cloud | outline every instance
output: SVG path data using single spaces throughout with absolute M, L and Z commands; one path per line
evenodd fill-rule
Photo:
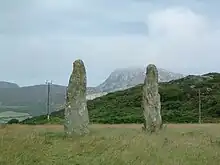
M 206 67 L 210 69 L 210 70 L 217 69 L 217 65 L 211 65 L 215 63 L 216 59 L 220 59 L 218 56 L 220 49 L 218 45 L 220 38 L 219 27 L 215 28 L 214 23 L 209 21 L 205 16 L 195 13 L 188 8 L 176 7 L 166 9 L 154 12 L 149 15 L 147 22 L 149 26 L 149 40 L 152 44 L 157 45 L 157 48 L 161 51 L 157 52 L 158 56 L 164 60 L 159 60 L 160 65 L 168 66 L 173 64 L 173 69 L 177 68 L 181 69 L 182 68 L 186 69 L 189 68 L 188 72 L 200 72 L 209 71 L 203 68 Z M 178 62 L 177 61 L 181 62 L 181 66 Z
M 219 55 L 220 51 L 219 43 L 220 39 L 220 28 L 219 13 L 215 7 L 218 2 L 209 3 L 205 1 L 175 1 L 169 0 L 165 2 L 161 1 L 113 0 L 104 1 L 100 0 L 88 1 L 90 0 L 68 0 L 64 1 L 56 0 L 33 0 L 29 1 L 23 0 L 15 5 L 12 4 L 13 0 L 0 2 L 0 60 L 2 80 L 15 81 L 22 85 L 42 83 L 47 79 L 52 79 L 55 83 L 64 84 L 68 82 L 69 74 L 71 70 L 73 60 L 80 58 L 84 60 L 87 68 L 89 85 L 97 85 L 106 78 L 111 71 L 119 67 L 138 66 L 145 66 L 149 63 L 154 63 L 163 68 L 182 73 L 202 73 L 212 71 L 220 71 L 218 61 L 220 61 Z

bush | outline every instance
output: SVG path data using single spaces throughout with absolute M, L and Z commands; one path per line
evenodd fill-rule
M 19 122 L 19 120 L 17 119 L 12 119 L 7 122 L 9 124 L 18 124 Z

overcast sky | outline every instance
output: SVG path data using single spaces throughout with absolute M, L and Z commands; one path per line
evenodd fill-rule
M 145 66 L 150 63 L 154 63 L 159 67 L 175 72 L 187 74 L 197 74 L 214 71 L 220 72 L 220 10 L 220 0 L 119 0 L 0 0 L 0 72 L 1 80 L 16 82 L 21 85 L 43 84 L 46 79 L 53 80 L 54 83 L 67 85 L 69 77 L 72 68 L 72 62 L 79 58 L 84 60 L 87 69 L 88 79 L 88 85 L 93 86 L 100 84 L 114 69 L 132 66 Z

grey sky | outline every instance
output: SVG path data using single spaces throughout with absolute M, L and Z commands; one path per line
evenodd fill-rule
M 83 59 L 86 65 L 88 76 L 88 85 L 92 86 L 97 85 L 103 81 L 109 74 L 113 70 L 120 67 L 139 66 L 145 66 L 149 63 L 154 63 L 160 67 L 171 71 L 188 74 L 202 73 L 214 71 L 220 72 L 220 11 L 218 11 L 220 6 L 220 0 L 214 0 L 210 1 L 204 0 L 165 0 L 153 0 L 149 1 L 145 0 L 18 0 L 1 0 L 0 5 L 0 70 L 1 80 L 12 81 L 20 85 L 24 85 L 44 83 L 46 79 L 51 79 L 58 84 L 67 84 L 73 61 L 79 58 Z

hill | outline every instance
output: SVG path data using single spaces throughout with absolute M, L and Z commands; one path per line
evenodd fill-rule
M 19 112 L 29 113 L 32 116 L 40 115 L 45 114 L 45 110 L 47 97 L 47 89 L 46 85 L 34 85 L 36 86 L 31 86 L 15 88 L 0 88 L 0 112 L 10 111 Z M 64 103 L 65 93 L 66 87 L 64 86 L 56 85 L 52 85 L 51 88 L 51 98 L 52 110 L 54 110 Z
M 4 81 L 0 81 L 0 88 L 19 88 L 19 86 L 17 84 L 9 82 Z
M 20 87 L 16 84 L 2 81 L 0 84 L 0 112 L 11 111 L 22 113 L 28 113 L 32 116 L 37 116 L 41 115 L 46 114 L 47 88 L 47 85 L 36 85 L 32 86 Z M 87 87 L 87 99 L 90 100 L 100 96 L 105 95 L 109 92 L 128 88 L 134 86 L 143 82 L 144 76 L 144 69 L 130 68 L 125 69 L 118 69 L 112 73 L 106 81 L 100 85 L 96 87 Z M 51 112 L 55 111 L 61 108 L 65 101 L 66 86 L 52 84 L 51 89 L 51 94 L 50 92 L 51 100 Z M 162 81 L 174 79 L 178 78 L 181 74 L 176 74 L 161 69 L 159 70 L 160 80 Z
M 163 121 L 171 123 L 193 123 L 198 122 L 198 108 L 199 104 L 198 99 L 198 88 L 201 92 L 201 100 L 202 104 L 201 106 L 202 118 L 203 122 L 214 122 L 220 119 L 220 73 L 210 73 L 202 76 L 195 76 L 191 75 L 177 80 L 173 80 L 169 82 L 161 82 L 159 85 L 159 91 L 161 95 Z M 114 92 L 98 98 L 88 101 L 88 108 L 90 117 L 90 121 L 96 123 L 138 123 L 143 122 L 141 102 L 142 100 L 142 84 L 134 87 L 121 91 Z M 51 114 L 53 122 L 61 123 L 64 117 L 64 110 L 54 112 Z M 26 123 L 30 124 L 37 123 L 46 123 L 45 116 L 41 116 L 34 118 L 25 120 L 21 123 Z
M 7 88 L 0 88 L 0 112 L 12 111 L 20 113 L 21 112 L 28 113 L 32 116 L 37 116 L 42 115 L 46 113 L 47 89 L 47 85 L 35 85 L 33 86 L 22 87 L 14 88 L 9 87 Z M 66 86 L 57 85 L 53 84 L 51 87 L 50 99 L 51 105 L 51 112 L 55 111 L 61 108 L 62 107 L 65 101 Z M 105 93 L 95 93 L 91 92 L 92 88 L 90 87 L 88 88 L 88 92 L 87 99 L 89 100 L 107 94 Z
M 111 92 L 119 90 L 121 90 L 133 87 L 144 82 L 146 69 L 145 68 L 137 67 L 131 67 L 129 68 L 123 68 L 117 69 L 111 73 L 109 77 L 101 84 L 95 88 L 97 91 L 106 92 Z M 166 82 L 184 77 L 184 75 L 177 73 L 171 72 L 164 69 L 158 68 L 159 80 L 159 82 Z

